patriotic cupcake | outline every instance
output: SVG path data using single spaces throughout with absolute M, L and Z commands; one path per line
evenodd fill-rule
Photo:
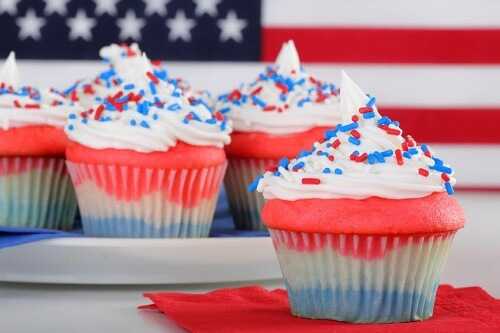
M 313 142 L 322 138 L 324 130 L 340 122 L 338 110 L 338 91 L 333 84 L 324 83 L 307 74 L 301 66 L 298 54 L 293 42 L 289 41 L 283 45 L 275 64 L 269 67 L 253 82 L 220 97 L 215 109 L 231 118 L 234 127 L 231 144 L 226 147 L 229 163 L 225 184 L 233 217 L 237 228 L 242 229 L 263 229 L 265 225 L 261 223 L 260 213 L 263 202 L 262 194 L 247 192 L 247 186 L 252 180 L 266 169 L 273 170 L 279 159 L 284 156 L 291 158 L 301 150 L 309 147 Z
M 69 102 L 60 94 L 52 90 L 39 90 L 32 87 L 19 85 L 19 78 L 14 53 L 11 53 L 0 71 L 0 226 L 60 229 L 71 229 L 76 214 L 76 199 L 65 165 L 64 154 L 67 142 L 63 129 L 68 112 L 79 110 L 78 106 Z
M 70 114 L 66 131 L 71 141 L 67 153 L 68 165 L 76 191 L 81 212 L 85 235 L 104 237 L 206 237 L 209 233 L 219 189 L 226 167 L 226 161 L 223 145 L 229 143 L 230 126 L 222 114 L 214 113 L 202 103 L 190 103 L 178 88 L 164 77 L 156 75 L 145 58 L 141 66 L 136 66 L 129 76 L 133 81 L 122 80 L 121 87 L 115 94 L 105 99 L 104 103 L 78 114 Z
M 403 136 L 398 123 L 378 114 L 374 97 L 368 97 L 344 72 L 341 90 L 341 110 L 343 122 L 325 133 L 325 139 L 314 144 L 312 150 L 302 152 L 297 158 L 290 161 L 283 159 L 275 172 L 267 172 L 250 186 L 263 193 L 266 200 L 262 216 L 270 231 L 284 277 L 293 314 L 302 317 L 362 323 L 377 322 L 401 322 L 423 320 L 432 316 L 436 292 L 443 267 L 454 235 L 464 224 L 464 213 L 452 194 L 455 181 L 452 169 L 430 151 L 429 146 L 417 144 L 410 136 Z

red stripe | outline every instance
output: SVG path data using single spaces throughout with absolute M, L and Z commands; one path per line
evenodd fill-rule
M 455 63 L 500 64 L 500 29 L 461 29 L 369 28 L 335 28 L 331 27 L 313 28 L 263 27 L 262 38 L 262 61 L 273 61 L 278 53 L 283 42 L 290 39 L 294 40 L 300 52 L 301 59 L 306 62 L 398 63 Z
M 496 144 L 500 143 L 500 132 L 499 128 L 500 120 L 500 108 L 469 108 L 465 109 L 443 108 L 423 108 L 401 107 L 386 107 L 380 106 L 378 112 L 400 122 L 401 126 L 405 133 L 409 133 L 419 142 L 448 143 L 479 143 Z
M 500 192 L 500 186 L 456 186 L 455 189 L 457 193 L 466 192 L 492 192 L 497 193 L 495 192 Z

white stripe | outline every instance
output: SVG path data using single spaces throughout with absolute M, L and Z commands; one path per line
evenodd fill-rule
M 411 1 L 389 0 L 315 0 L 308 2 L 301 0 L 263 0 L 263 26 L 346 26 L 391 27 L 423 27 L 446 28 L 471 28 L 480 27 L 487 28 L 500 27 L 500 0 L 433 0 Z
M 393 105 L 442 107 L 455 106 L 459 107 L 482 106 L 500 106 L 500 66 L 475 66 L 401 65 L 369 65 L 307 64 L 306 69 L 312 74 L 323 80 L 340 82 L 340 69 L 345 70 L 368 92 L 376 96 L 380 105 Z M 251 81 L 264 69 L 264 65 L 259 63 L 236 63 L 226 62 L 206 63 L 202 62 L 182 63 L 167 63 L 170 75 L 179 76 L 190 81 L 194 87 L 207 89 L 216 94 L 235 88 L 243 81 Z M 52 85 L 59 88 L 65 88 L 77 79 L 92 75 L 106 68 L 98 62 L 86 61 L 18 61 L 23 81 L 36 86 Z

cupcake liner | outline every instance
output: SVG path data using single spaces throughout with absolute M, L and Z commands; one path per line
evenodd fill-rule
M 4 226 L 55 229 L 70 230 L 73 225 L 77 208 L 75 194 L 63 158 L 29 157 L 0 157 L 0 225 Z
M 68 161 L 67 163 L 76 191 L 81 213 L 84 234 L 89 236 L 104 237 L 147 238 L 179 238 L 208 237 L 220 187 L 227 163 L 200 169 L 160 169 L 110 165 L 95 165 Z
M 247 188 L 250 183 L 269 166 L 277 164 L 278 160 L 268 159 L 229 158 L 228 170 L 224 182 L 229 201 L 231 213 L 233 217 L 236 228 L 243 230 L 266 230 L 265 226 L 262 222 L 260 213 L 264 203 L 264 199 L 261 193 L 255 191 L 250 193 Z
M 285 281 L 293 314 L 301 317 L 321 319 L 331 319 L 350 322 L 365 323 L 378 322 L 383 323 L 422 320 L 432 316 L 436 292 L 439 284 L 440 275 L 447 257 L 455 232 L 424 235 L 378 236 L 369 236 L 291 232 L 280 230 L 270 230 Z

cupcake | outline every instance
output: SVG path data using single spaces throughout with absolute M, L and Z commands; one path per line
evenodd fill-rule
M 269 67 L 254 81 L 219 97 L 216 108 L 219 112 L 227 115 L 233 122 L 234 131 L 231 136 L 232 142 L 225 148 L 229 163 L 225 184 L 233 217 L 237 228 L 257 230 L 265 228 L 261 222 L 260 213 L 264 198 L 258 193 L 248 193 L 247 186 L 256 176 L 266 170 L 273 170 L 281 157 L 293 158 L 299 151 L 310 147 L 312 143 L 323 137 L 324 131 L 340 121 L 338 110 L 339 100 L 337 95 L 338 91 L 333 84 L 324 83 L 306 73 L 301 66 L 298 54 L 293 42 L 289 41 L 283 45 L 275 64 Z
M 131 69 L 127 76 L 131 81 L 116 76 L 121 82 L 120 89 L 102 103 L 80 114 L 70 113 L 66 132 L 71 141 L 67 151 L 68 166 L 76 191 L 81 213 L 84 233 L 89 236 L 106 237 L 184 238 L 208 236 L 219 190 L 227 164 L 223 148 L 230 140 L 229 134 L 231 127 L 222 114 L 213 112 L 202 103 L 190 103 L 180 90 L 163 76 L 156 75 L 144 54 L 144 61 Z
M 356 323 L 417 321 L 431 317 L 441 272 L 456 231 L 464 226 L 464 213 L 452 195 L 455 182 L 452 169 L 436 156 L 426 144 L 418 145 L 410 135 L 404 136 L 397 122 L 380 115 L 375 105 L 375 98 L 367 95 L 344 73 L 340 92 L 342 123 L 327 131 L 323 141 L 314 143 L 313 148 L 303 152 L 295 159 L 282 161 L 275 172 L 267 172 L 250 186 L 263 193 L 266 201 L 262 214 L 264 222 L 269 228 L 287 288 L 292 313 L 296 316 L 319 319 L 332 319 Z
M 20 86 L 18 73 L 14 54 L 12 51 L 0 72 L 0 226 L 57 229 L 71 229 L 75 218 L 76 208 L 76 199 L 65 165 L 64 152 L 68 142 L 63 129 L 68 113 L 78 111 L 79 107 L 67 101 L 60 93 L 53 90 L 39 90 L 29 86 Z

